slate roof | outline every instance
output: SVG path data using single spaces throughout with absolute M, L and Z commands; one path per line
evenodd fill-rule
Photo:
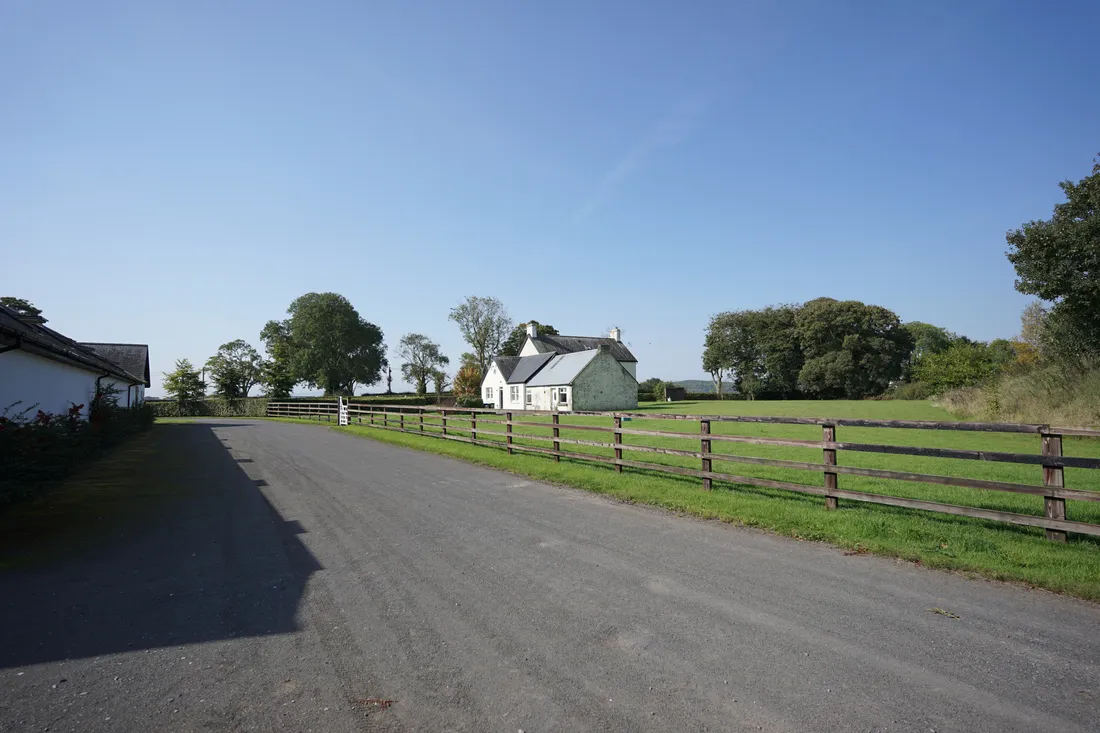
M 531 340 L 534 346 L 540 353 L 554 353 L 563 354 L 595 350 L 601 345 L 609 346 L 612 355 L 619 362 L 637 362 L 637 360 L 623 342 L 607 337 L 592 337 L 549 335 L 540 334 Z
M 571 385 L 578 374 L 599 354 L 597 350 L 582 351 L 553 356 L 549 363 L 527 382 L 527 387 L 538 387 Z
M 507 381 L 522 357 L 514 356 L 498 356 L 493 358 L 493 363 L 496 364 L 503 377 Z
M 554 358 L 555 354 L 551 353 L 541 353 L 535 355 L 520 357 L 514 369 L 511 374 L 507 379 L 507 384 L 522 384 L 526 382 L 549 362 Z
M 91 349 L 97 354 L 120 366 L 128 373 L 143 378 L 145 387 L 151 387 L 148 345 L 140 344 L 94 343 L 81 342 L 80 346 Z
M 13 346 L 59 362 L 73 364 L 89 370 L 105 373 L 125 381 L 139 383 L 143 381 L 142 377 L 131 373 L 122 367 L 90 349 L 66 337 L 41 323 L 28 323 L 21 321 L 13 310 L 0 305 L 0 348 Z

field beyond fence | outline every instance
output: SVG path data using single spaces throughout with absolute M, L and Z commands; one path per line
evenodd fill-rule
M 1041 528 L 1050 540 L 1064 542 L 1068 533 L 1100 537 L 1100 458 L 1097 441 L 1100 430 L 1022 424 L 678 414 L 661 412 L 583 413 L 520 412 L 344 403 L 347 423 L 456 441 L 569 460 L 609 464 L 619 473 L 627 469 L 696 477 L 707 491 L 717 482 L 819 496 L 825 509 L 836 509 L 842 501 L 876 504 Z M 333 402 L 270 403 L 267 415 L 339 421 L 339 406 Z M 1072 488 L 1065 485 L 1067 469 L 1075 479 Z M 1066 455 L 1066 441 L 1071 441 L 1074 455 Z M 1067 500 L 1074 509 L 1067 516 Z

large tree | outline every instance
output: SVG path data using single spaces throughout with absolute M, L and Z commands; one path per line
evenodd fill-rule
M 518 356 L 527 340 L 527 326 L 531 324 L 535 325 L 537 332 L 541 335 L 557 335 L 560 333 L 551 325 L 545 325 L 533 320 L 532 321 L 521 323 L 515 326 L 512 330 L 496 355 L 503 356 Z
M 294 374 L 294 366 L 292 360 L 292 348 L 288 321 L 273 321 L 267 323 L 260 334 L 265 346 L 267 357 L 261 364 L 260 381 L 265 396 L 275 399 L 287 399 L 298 382 Z
M 42 311 L 26 300 L 21 298 L 10 296 L 2 296 L 0 299 L 0 304 L 14 311 L 21 316 L 40 316 Z
M 323 390 L 326 395 L 352 395 L 356 384 L 373 385 L 379 381 L 382 369 L 386 364 L 383 334 L 379 327 L 363 319 L 344 296 L 334 293 L 309 293 L 294 300 L 288 309 L 290 317 L 282 324 L 288 336 L 287 343 L 290 354 L 291 371 L 295 380 Z M 275 331 L 281 325 L 266 325 L 265 332 Z
M 796 306 L 782 305 L 758 310 L 746 310 L 722 313 L 714 316 L 708 326 L 703 358 L 704 369 L 711 373 L 717 391 L 725 379 L 732 379 L 739 390 L 751 398 L 759 396 L 789 397 L 797 391 L 799 371 L 802 365 L 802 357 L 798 338 L 795 328 Z
M 1100 354 L 1100 159 L 1093 164 L 1092 174 L 1075 183 L 1067 180 L 1059 184 L 1067 200 L 1055 206 L 1051 219 L 1031 221 L 1005 235 L 1010 248 L 1007 255 L 1017 272 L 1016 289 L 1052 303 L 1048 320 L 1049 332 L 1064 355 L 1092 359 Z
M 261 378 L 262 360 L 257 350 L 242 339 L 238 339 L 221 345 L 216 354 L 208 359 L 205 366 L 213 382 L 215 394 L 227 398 L 240 398 L 247 397 L 252 387 L 259 383 Z
M 489 361 L 494 355 L 499 354 L 503 343 L 513 328 L 513 323 L 502 303 L 495 298 L 489 297 L 469 296 L 451 311 L 449 318 L 457 324 L 465 340 L 473 349 L 480 370 L 484 373 L 488 370 Z
M 805 360 L 799 375 L 799 387 L 806 393 L 825 399 L 839 398 L 856 399 L 881 394 L 902 374 L 904 364 L 913 347 L 910 335 L 902 326 L 896 314 L 884 308 L 855 301 L 840 301 L 830 298 L 819 298 L 803 305 L 797 312 L 796 325 L 799 341 Z
M 421 396 L 425 395 L 427 391 L 427 385 L 436 370 L 449 364 L 449 358 L 442 354 L 440 346 L 432 341 L 427 336 L 416 333 L 409 333 L 402 337 L 398 349 L 398 356 L 404 361 L 401 365 L 401 373 L 406 382 L 415 384 L 416 393 Z
M 194 368 L 190 361 L 186 359 L 181 359 L 176 362 L 174 371 L 164 374 L 163 387 L 166 394 L 173 399 L 183 404 L 201 400 L 205 394 L 205 386 L 198 370 Z

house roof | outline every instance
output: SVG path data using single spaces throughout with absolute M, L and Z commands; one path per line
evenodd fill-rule
M 498 356 L 493 358 L 493 362 L 498 368 L 505 380 L 508 380 L 521 358 L 517 356 Z
M 0 348 L 8 347 L 18 348 L 52 360 L 74 365 L 93 371 L 104 373 L 122 380 L 137 383 L 144 382 L 142 377 L 129 373 L 126 369 L 92 350 L 47 327 L 41 323 L 30 323 L 20 320 L 16 312 L 4 306 L 0 306 Z
M 596 350 L 587 350 L 553 356 L 549 363 L 526 383 L 528 387 L 571 385 L 575 379 L 585 367 L 600 353 Z
M 91 349 L 97 354 L 120 366 L 128 373 L 143 378 L 146 387 L 151 387 L 148 344 L 95 343 L 81 342 L 80 346 Z
M 612 338 L 606 337 L 593 337 L 550 335 L 539 334 L 531 340 L 535 348 L 541 353 L 554 353 L 563 354 L 595 350 L 602 345 L 610 347 L 611 354 L 619 362 L 637 362 L 637 360 L 625 344 Z
M 518 357 L 518 361 L 510 376 L 507 377 L 507 384 L 521 384 L 525 383 L 549 362 L 554 358 L 555 354 L 551 353 L 541 353 L 539 354 L 522 357 Z

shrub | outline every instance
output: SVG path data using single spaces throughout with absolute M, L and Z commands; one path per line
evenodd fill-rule
M 904 382 L 896 385 L 887 393 L 882 396 L 886 399 L 907 400 L 921 400 L 928 399 L 936 393 L 928 384 L 921 382 Z
M 40 410 L 31 416 L 32 407 L 13 414 L 11 405 L 0 416 L 0 506 L 32 495 L 47 482 L 61 478 L 78 466 L 137 433 L 150 428 L 154 418 L 152 409 L 144 404 L 129 408 L 120 408 L 110 401 L 100 399 L 93 402 L 88 420 L 80 418 L 84 405 L 73 405 L 67 413 L 62 415 L 47 414 Z
M 463 408 L 480 408 L 484 407 L 483 401 L 477 395 L 464 395 L 455 399 L 455 406 Z

